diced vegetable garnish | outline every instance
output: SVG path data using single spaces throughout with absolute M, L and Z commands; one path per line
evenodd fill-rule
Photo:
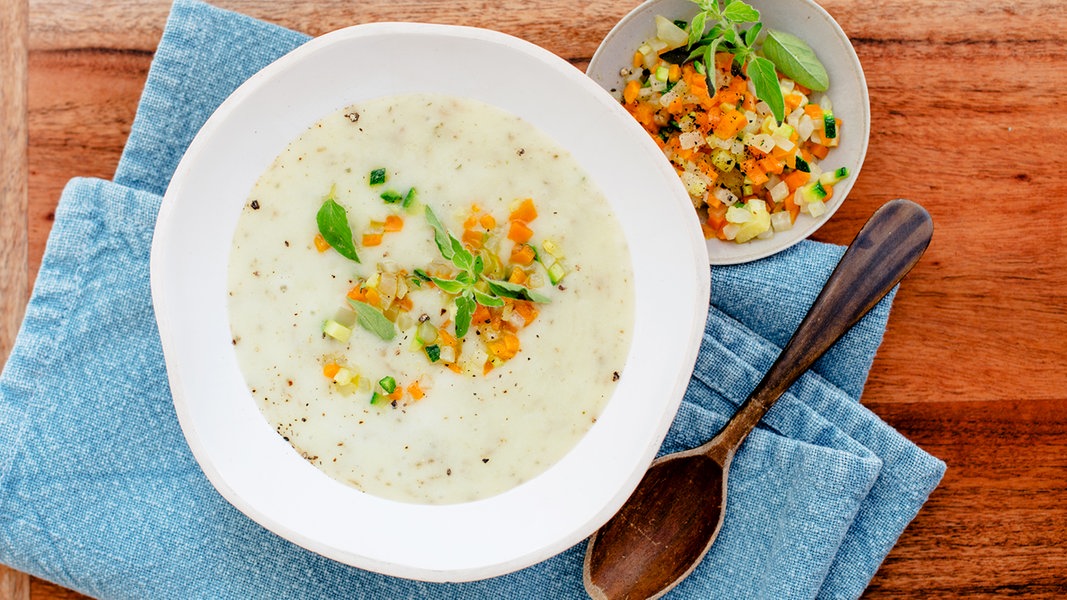
M 740 243 L 789 230 L 800 214 L 819 215 L 832 195 L 832 186 L 848 175 L 846 167 L 826 172 L 818 165 L 839 142 L 841 124 L 824 94 L 828 80 L 814 53 L 803 41 L 783 32 L 763 31 L 759 12 L 740 0 L 727 3 L 729 10 L 724 12 L 717 1 L 704 4 L 693 23 L 678 23 L 656 16 L 657 37 L 638 46 L 619 96 L 625 107 L 655 140 L 675 168 L 701 220 L 705 236 Z M 787 65 L 789 53 L 805 56 L 805 66 Z M 766 57 L 756 50 L 759 39 L 764 39 Z M 795 80 L 780 72 L 794 72 Z

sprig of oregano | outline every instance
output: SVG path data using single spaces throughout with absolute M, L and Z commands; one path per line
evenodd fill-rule
M 504 305 L 504 298 L 527 300 L 539 303 L 550 303 L 549 298 L 521 285 L 490 278 L 484 275 L 484 261 L 481 255 L 473 254 L 454 236 L 445 228 L 429 206 L 425 206 L 425 216 L 434 231 L 434 240 L 442 256 L 453 264 L 458 271 L 453 280 L 430 276 L 430 280 L 442 291 L 455 296 L 456 313 L 455 318 L 455 333 L 457 338 L 462 338 L 468 331 L 477 303 L 487 307 L 499 307 Z
M 768 29 L 759 49 L 756 44 L 763 29 L 759 11 L 742 0 L 692 0 L 700 9 L 685 29 L 689 35 L 687 48 L 690 52 L 685 62 L 696 61 L 709 80 L 709 88 L 714 92 L 718 88 L 714 54 L 721 50 L 733 54 L 736 65 L 745 71 L 755 87 L 756 96 L 768 105 L 779 124 L 784 121 L 784 96 L 779 85 L 776 69 L 803 86 L 816 91 L 825 91 L 829 84 L 825 69 L 809 46 L 798 38 L 786 33 Z

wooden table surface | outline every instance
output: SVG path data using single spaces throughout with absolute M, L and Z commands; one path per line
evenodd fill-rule
M 822 0 L 851 37 L 866 74 L 873 114 L 868 158 L 848 201 L 814 238 L 846 245 L 873 209 L 893 197 L 907 197 L 929 208 L 937 228 L 930 250 L 901 287 L 863 398 L 864 404 L 926 450 L 948 462 L 948 474 L 872 580 L 865 598 L 1067 597 L 1067 184 L 1063 163 L 1067 150 L 1063 100 L 1067 84 L 1067 4 L 1059 0 Z M 72 176 L 113 176 L 170 5 L 167 0 L 1 0 L 0 21 L 0 358 L 8 354 L 39 265 L 60 191 Z M 269 0 L 219 0 L 216 4 L 315 35 L 360 22 L 395 20 L 476 25 L 512 33 L 550 49 L 583 69 L 611 25 L 636 4 L 636 0 L 485 2 L 478 0 L 273 2 Z M 83 598 L 77 593 L 0 565 L 0 600 Z

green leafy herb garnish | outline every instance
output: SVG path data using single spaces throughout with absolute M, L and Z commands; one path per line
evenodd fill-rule
M 343 256 L 358 263 L 360 260 L 356 251 L 346 210 L 335 199 L 335 191 L 333 187 L 318 211 L 316 218 L 319 231 L 328 244 Z
M 801 39 L 788 33 L 770 30 L 763 42 L 762 49 L 765 56 L 769 59 L 785 74 L 797 83 L 814 91 L 827 91 L 829 84 L 829 77 L 824 67 L 818 60 L 813 50 Z
M 396 333 L 394 324 L 378 309 L 371 305 L 357 300 L 348 299 L 349 304 L 351 305 L 357 314 L 357 321 L 362 327 L 375 334 L 383 340 L 388 341 L 393 339 Z
M 709 90 L 717 90 L 715 63 L 715 53 L 721 50 L 733 54 L 736 66 L 745 71 L 754 85 L 757 97 L 769 106 L 778 123 L 784 122 L 784 99 L 774 67 L 801 85 L 816 91 L 825 91 L 829 84 L 825 69 L 811 48 L 799 38 L 780 31 L 768 30 L 760 49 L 762 56 L 757 53 L 757 42 L 763 28 L 758 10 L 741 0 L 693 0 L 700 10 L 687 26 L 689 56 L 684 61 L 696 60 L 709 80 Z
M 478 304 L 489 307 L 498 307 L 504 304 L 503 298 L 527 300 L 540 303 L 549 303 L 549 298 L 520 285 L 488 278 L 483 273 L 485 266 L 483 257 L 471 253 L 462 243 L 445 228 L 429 206 L 425 206 L 426 219 L 433 229 L 435 242 L 442 256 L 453 263 L 458 272 L 453 279 L 430 277 L 434 284 L 444 292 L 456 296 L 455 332 L 456 338 L 462 338 L 468 331 L 473 314 Z

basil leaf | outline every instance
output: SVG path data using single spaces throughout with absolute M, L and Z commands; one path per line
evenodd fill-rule
M 352 306 L 357 314 L 357 321 L 362 327 L 375 334 L 383 340 L 389 341 L 393 339 L 396 333 L 394 324 L 386 318 L 382 312 L 369 304 L 356 300 L 348 299 L 349 304 Z
M 323 203 L 317 213 L 316 218 L 319 231 L 328 244 L 343 256 L 358 263 L 360 260 L 357 253 L 348 221 L 347 213 L 343 207 L 334 201 L 331 194 Z
M 452 294 L 459 294 L 469 285 L 456 280 L 443 279 L 435 277 L 431 277 L 431 281 L 433 281 L 438 288 L 447 293 Z
M 728 4 L 723 11 L 723 18 L 732 23 L 739 24 L 755 22 L 759 21 L 760 17 L 759 11 L 742 1 L 737 0 Z
M 796 36 L 783 32 L 769 29 L 763 44 L 763 54 L 785 75 L 801 85 L 815 91 L 825 91 L 829 86 L 829 77 L 824 67 L 808 44 Z
M 450 261 L 453 257 L 453 248 L 451 242 L 451 237 L 428 205 L 425 208 L 425 216 L 428 222 L 434 230 L 435 242 L 444 258 Z
M 779 124 L 784 121 L 784 99 L 773 63 L 765 58 L 754 56 L 749 60 L 747 73 L 754 85 L 757 97 L 767 103 Z
M 485 293 L 475 289 L 473 292 L 474 297 L 478 304 L 488 307 L 500 307 L 504 305 L 504 301 L 499 297 Z
M 468 330 L 476 304 L 472 298 L 466 295 L 463 295 L 456 298 L 455 302 L 457 309 L 455 320 L 455 334 L 457 338 L 463 338 Z
M 476 279 L 484 271 L 485 263 L 483 256 L 480 254 L 475 257 L 471 268 L 471 272 Z
M 532 301 L 538 303 L 549 303 L 551 300 L 547 297 L 521 285 L 511 283 L 506 281 L 489 279 L 484 279 L 493 293 L 500 297 Z

